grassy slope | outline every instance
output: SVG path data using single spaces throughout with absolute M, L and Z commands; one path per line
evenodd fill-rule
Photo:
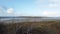
M 24 28 L 26 28 L 26 30 L 30 28 L 31 29 L 32 28 L 32 29 L 35 29 L 37 33 L 37 30 L 39 30 L 41 32 L 45 34 L 60 34 L 60 21 L 42 21 L 42 22 L 22 22 L 22 23 L 10 23 L 10 24 L 6 25 L 7 30 L 8 34 L 15 34 L 18 31 L 19 28 L 21 30 L 22 28 L 23 32 L 22 33 L 24 32 Z M 31 34 L 35 33 L 32 30 L 30 32 L 32 32 Z M 21 28 L 21 29 L 20 28 Z M 40 34 L 41 34 L 41 33 Z

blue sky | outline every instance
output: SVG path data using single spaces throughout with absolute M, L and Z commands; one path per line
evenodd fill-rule
M 0 16 L 42 16 L 55 17 L 60 17 L 60 0 L 0 0 Z

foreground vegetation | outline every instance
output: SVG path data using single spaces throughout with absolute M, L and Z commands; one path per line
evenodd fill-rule
M 19 23 L 9 23 L 9 24 L 5 24 L 2 26 L 2 24 L 0 24 L 1 25 L 0 27 L 0 32 L 3 32 L 3 34 L 7 33 L 6 34 L 60 34 L 60 21 L 20 22 Z M 2 28 L 4 28 L 2 29 Z M 3 29 L 5 29 L 3 30 Z M 2 30 L 2 31 L 1 31 Z

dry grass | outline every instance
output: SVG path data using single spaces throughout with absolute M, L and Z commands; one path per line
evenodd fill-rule
M 6 29 L 7 33 L 8 34 L 60 34 L 60 21 L 42 21 L 40 22 L 25 22 L 19 23 L 21 22 L 17 23 L 12 23 L 5 25 L 7 30 Z

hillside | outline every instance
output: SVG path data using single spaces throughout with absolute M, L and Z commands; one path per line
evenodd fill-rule
M 10 23 L 10 24 L 6 24 L 4 29 L 5 29 L 5 32 L 7 32 L 7 34 L 60 34 L 60 21 L 40 21 L 40 22 L 22 22 L 21 24 L 19 21 L 18 23 Z M 5 28 L 6 28 L 6 29 Z

